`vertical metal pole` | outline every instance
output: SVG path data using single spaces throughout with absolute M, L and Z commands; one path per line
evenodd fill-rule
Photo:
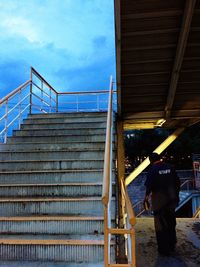
M 30 76 L 30 80 L 31 78 L 30 85 L 30 108 L 29 113 L 32 114 L 32 80 L 33 76 L 32 72 L 32 68 L 31 67 Z
M 100 111 L 100 105 L 99 98 L 99 94 L 97 92 L 97 111 Z
M 50 114 L 52 111 L 52 92 L 50 88 Z
M 132 227 L 131 231 L 131 235 L 130 233 L 131 239 L 131 267 L 136 267 L 136 260 L 135 245 L 135 231 Z
M 58 113 L 58 99 L 59 95 L 60 94 L 56 93 L 56 113 Z
M 21 104 L 22 106 L 21 100 L 22 102 L 22 92 L 20 89 L 19 93 L 20 97 L 19 111 L 19 124 L 18 128 L 20 129 L 21 119 L 21 117 L 22 113 L 21 115 L 22 108 Z
M 108 208 L 104 206 L 104 267 L 108 267 L 110 262 L 109 247 L 109 239 L 108 222 Z
M 122 181 L 124 184 L 125 170 L 125 151 L 124 147 L 123 130 L 123 125 L 122 121 L 119 117 L 117 120 L 117 160 L 118 180 L 118 199 L 119 197 L 118 204 L 118 216 L 119 226 L 120 228 L 124 228 L 125 220 L 124 222 L 125 214 L 125 202 L 121 189 L 121 185 Z M 125 236 L 120 234 L 119 239 L 119 246 L 118 250 L 119 252 L 117 261 L 120 263 L 128 262 L 127 261 L 126 251 Z
M 76 99 L 76 109 L 78 113 L 79 109 L 79 105 L 78 100 L 79 102 L 78 96 L 77 94 Z
M 8 127 L 7 129 L 8 121 L 8 98 L 6 101 L 6 107 L 5 114 L 6 112 L 5 121 L 5 132 L 4 143 L 8 142 L 7 141 L 7 133 Z
M 43 86 L 43 82 L 41 79 L 41 112 L 43 109 L 43 103 L 44 99 Z

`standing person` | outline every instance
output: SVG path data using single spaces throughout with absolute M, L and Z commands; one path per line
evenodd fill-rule
M 160 161 L 160 156 L 156 153 L 152 153 L 149 157 L 151 167 L 147 175 L 147 178 L 145 183 L 146 189 L 146 193 L 144 203 L 148 204 L 149 198 L 151 194 L 151 201 L 154 218 L 155 229 L 157 241 L 158 248 L 158 252 L 162 255 L 168 256 L 172 252 L 174 251 L 177 240 L 176 237 L 176 229 L 175 231 L 176 224 L 175 209 L 179 201 L 180 181 L 173 166 L 164 162 Z

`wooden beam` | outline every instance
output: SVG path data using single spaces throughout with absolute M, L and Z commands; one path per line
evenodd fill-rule
M 179 32 L 179 28 L 170 28 L 172 29 L 167 29 L 151 30 L 141 31 L 127 32 L 123 33 L 123 37 L 137 36 L 144 35 L 148 35 L 161 34 L 174 33 Z
M 167 44 L 165 45 L 161 45 L 145 46 L 138 46 L 127 48 L 123 48 L 123 52 L 130 51 L 145 50 L 152 50 L 156 49 L 156 50 L 160 49 L 164 49 L 173 48 L 177 46 L 174 44 Z
M 182 10 L 168 10 L 170 11 L 165 11 L 149 12 L 133 14 L 122 15 L 122 20 L 126 20 L 131 19 L 129 20 L 136 19 L 153 18 L 160 17 L 158 18 L 163 17 L 169 17 L 178 16 L 182 14 Z
M 115 37 L 116 47 L 116 77 L 117 81 L 116 85 L 117 91 L 117 97 L 118 113 L 120 117 L 121 115 L 121 9 L 120 0 L 116 0 L 114 1 L 115 9 L 115 33 L 116 39 Z
M 167 100 L 165 108 L 165 116 L 168 120 L 171 114 L 171 110 L 173 105 L 176 91 L 180 72 L 184 56 L 190 30 L 190 27 L 195 6 L 196 2 L 196 0 L 186 0 L 185 8 L 183 18 L 182 25 L 181 29 L 177 46 L 175 59 L 172 72 L 171 78 Z

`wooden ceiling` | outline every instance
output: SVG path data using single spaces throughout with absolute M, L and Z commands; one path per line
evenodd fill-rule
M 118 98 L 119 104 L 118 109 L 124 122 L 126 128 L 152 128 L 160 126 L 172 128 L 189 126 L 200 121 L 200 0 L 115 0 L 115 12 L 117 68 L 117 80 Z

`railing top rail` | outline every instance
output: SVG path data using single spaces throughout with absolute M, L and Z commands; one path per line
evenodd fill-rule
M 53 91 L 57 94 L 59 93 L 44 79 L 32 66 L 31 68 L 31 72 L 33 73 L 40 79 Z
M 192 179 L 187 179 L 187 180 L 183 182 L 180 186 L 181 187 L 182 187 L 186 184 L 194 181 L 190 180 Z
M 111 146 L 110 148 L 111 142 L 111 137 L 112 111 L 112 92 L 113 86 L 112 77 L 111 75 L 110 80 L 109 96 L 108 109 L 107 121 L 106 132 L 106 136 L 105 151 L 104 166 L 103 181 L 102 200 L 104 206 L 107 206 L 109 202 L 109 196 L 110 178 L 110 170 L 111 166 L 110 164 Z
M 58 92 L 58 95 L 73 95 L 77 94 L 77 95 L 81 94 L 79 95 L 84 94 L 96 94 L 109 93 L 109 90 L 102 90 L 98 91 L 81 91 L 67 92 Z M 116 90 L 111 91 L 114 92 L 116 92 Z
M 17 88 L 15 89 L 10 93 L 0 100 L 0 105 L 4 102 L 8 100 L 8 99 L 14 95 L 19 91 L 28 85 L 31 81 L 31 79 L 28 80 Z
M 136 219 L 132 206 L 131 202 L 126 189 L 124 184 L 122 180 L 121 183 L 122 193 L 125 199 L 125 202 L 128 216 L 129 220 L 129 223 L 132 225 L 130 226 L 134 226 L 136 223 Z

